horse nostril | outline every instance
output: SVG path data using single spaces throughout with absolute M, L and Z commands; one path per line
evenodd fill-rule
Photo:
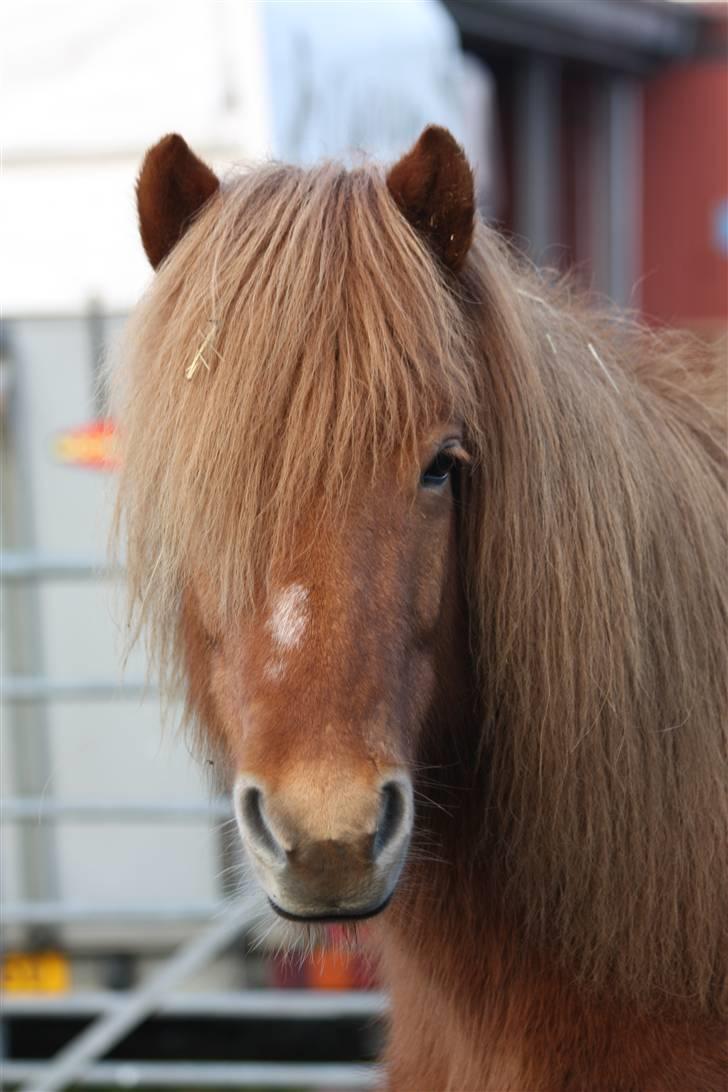
M 378 858 L 389 848 L 400 845 L 409 832 L 411 821 L 411 800 L 404 787 L 399 781 L 393 780 L 385 783 L 381 789 L 381 801 L 379 819 L 375 835 L 373 848 L 374 858 Z
M 262 808 L 262 791 L 253 785 L 243 789 L 238 798 L 237 816 L 242 835 L 250 842 L 252 848 L 260 855 L 280 861 L 285 858 L 285 852 L 278 842 L 265 819 Z

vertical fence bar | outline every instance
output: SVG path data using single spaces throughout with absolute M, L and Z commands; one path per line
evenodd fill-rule
M 560 160 L 561 71 L 559 62 L 552 58 L 533 56 L 526 61 L 517 86 L 514 142 L 515 168 L 515 225 L 517 233 L 522 236 L 532 259 L 540 265 L 548 260 L 548 248 L 560 240 Z
M 32 468 L 31 431 L 26 424 L 32 419 L 27 371 L 24 367 L 17 342 L 14 338 L 10 343 L 10 358 L 13 371 L 13 396 L 9 421 L 7 454 L 11 466 L 7 481 L 9 495 L 3 497 L 3 547 L 10 545 L 5 538 L 10 538 L 13 546 L 34 547 L 37 536 Z M 48 713 L 44 703 L 34 702 L 13 710 L 14 732 L 9 745 L 15 791 L 22 795 L 49 794 L 51 769 Z M 3 588 L 3 605 L 5 609 L 7 666 L 13 671 L 43 676 L 44 646 L 40 593 L 37 581 L 31 579 L 25 588 Z M 59 895 L 55 831 L 52 825 L 28 826 L 18 832 L 23 896 L 32 900 L 53 901 Z M 36 943 L 47 942 L 48 938 L 35 932 L 30 940 Z
M 641 231 L 640 199 L 641 189 L 641 86 L 637 80 L 616 74 L 612 74 L 599 82 L 596 90 L 593 115 L 592 178 L 595 199 L 593 203 L 592 248 L 595 287 L 618 306 L 636 306 L 634 291 L 640 255 Z

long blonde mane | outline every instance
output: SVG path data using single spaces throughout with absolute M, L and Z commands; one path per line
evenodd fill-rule
M 248 609 L 263 587 L 271 561 L 290 548 L 300 516 L 335 511 L 383 458 L 410 458 L 421 429 L 449 412 L 461 418 L 475 465 L 464 502 L 465 572 L 482 693 L 483 728 L 472 762 L 482 761 L 490 843 L 500 845 L 503 898 L 534 942 L 557 952 L 584 982 L 635 998 L 726 1011 L 728 793 L 725 700 L 727 614 L 722 379 L 707 352 L 685 337 L 651 334 L 614 315 L 596 315 L 568 291 L 524 270 L 493 231 L 479 224 L 464 274 L 456 282 L 443 274 L 391 200 L 382 173 L 370 166 L 350 172 L 330 163 L 314 170 L 268 165 L 228 181 L 172 253 L 132 319 L 115 382 L 123 452 L 118 511 L 126 547 L 133 617 L 147 626 L 160 667 L 174 674 L 180 599 L 193 574 L 202 569 L 218 594 L 221 620 Z

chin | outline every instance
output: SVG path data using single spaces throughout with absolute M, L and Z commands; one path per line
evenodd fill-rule
M 244 863 L 240 878 L 240 892 L 255 897 L 254 917 L 250 930 L 255 947 L 264 947 L 286 953 L 302 955 L 323 948 L 342 947 L 347 949 L 359 946 L 361 938 L 361 927 L 384 912 L 392 900 L 396 890 L 396 882 L 386 894 L 369 901 L 364 900 L 359 904 L 339 906 L 329 900 L 322 901 L 320 906 L 305 903 L 297 906 L 294 899 L 286 898 L 284 893 L 276 891 L 269 893 L 248 858 Z

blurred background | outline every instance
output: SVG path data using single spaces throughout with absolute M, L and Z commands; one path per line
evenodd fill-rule
M 174 129 L 220 171 L 269 156 L 305 164 L 326 155 L 396 159 L 429 121 L 446 125 L 459 137 L 475 167 L 480 210 L 537 263 L 573 270 L 584 284 L 653 323 L 690 328 L 704 338 L 722 338 L 728 327 L 728 5 L 671 0 L 191 0 L 4 0 L 1 19 L 2 133 L 0 416 L 2 455 L 2 732 L 0 737 L 2 980 L 0 1067 L 6 1087 L 363 1088 L 376 1083 L 372 1065 L 386 1022 L 386 1004 L 361 953 L 279 957 L 274 936 L 260 941 L 246 900 L 235 896 L 239 864 L 227 801 L 215 798 L 180 735 L 162 727 L 154 684 L 138 649 L 122 673 L 118 577 L 105 560 L 114 465 L 112 423 L 105 414 L 99 374 L 104 357 L 150 277 L 135 228 L 134 181 L 145 147 Z

